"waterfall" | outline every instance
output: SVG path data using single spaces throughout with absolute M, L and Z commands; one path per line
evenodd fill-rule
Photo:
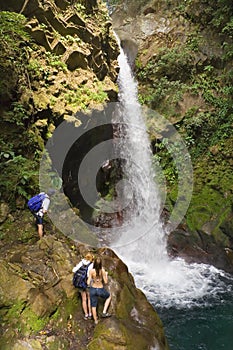
M 131 250 L 131 256 L 136 254 L 138 258 L 151 259 L 146 252 L 155 254 L 153 258 L 160 261 L 167 260 L 165 234 L 160 221 L 161 198 L 160 194 L 155 184 L 154 173 L 152 166 L 152 153 L 143 115 L 142 109 L 138 101 L 137 83 L 133 76 L 130 66 L 122 48 L 120 48 L 120 54 L 118 58 L 120 69 L 118 78 L 120 110 L 118 112 L 118 121 L 122 126 L 119 131 L 120 135 L 120 140 L 118 153 L 123 160 L 123 169 L 125 184 L 124 191 L 130 205 L 124 212 L 124 225 L 122 229 L 118 229 L 117 240 L 113 243 L 121 247 L 121 252 Z M 156 250 L 151 250 L 150 246 L 151 242 L 157 246 Z M 139 250 L 137 243 L 132 244 L 130 243 L 139 241 L 143 244 Z
M 183 259 L 169 259 L 166 249 L 166 234 L 160 219 L 160 214 L 163 200 L 155 181 L 155 176 L 152 165 L 152 154 L 143 115 L 143 111 L 138 101 L 137 83 L 134 78 L 126 56 L 121 47 L 118 60 L 120 68 L 118 81 L 119 87 L 119 101 L 121 106 L 120 111 L 117 115 L 117 122 L 122 124 L 120 142 L 118 146 L 121 157 L 124 161 L 123 170 L 125 182 L 124 189 L 125 195 L 130 203 L 125 211 L 123 228 L 116 228 L 116 238 L 111 244 L 117 253 L 128 266 L 134 277 L 137 286 L 143 290 L 151 301 L 157 305 L 165 306 L 188 307 L 203 303 L 207 294 L 216 295 L 224 292 L 225 287 L 222 280 L 224 273 L 211 266 L 203 264 L 187 264 Z

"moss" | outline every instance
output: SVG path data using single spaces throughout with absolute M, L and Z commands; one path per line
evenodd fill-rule
M 59 306 L 56 311 L 51 318 L 51 321 L 54 326 L 55 327 L 59 329 L 66 329 L 68 324 L 69 322 L 71 326 L 73 331 L 81 336 L 83 333 L 83 331 L 75 321 L 73 317 L 77 312 L 79 309 L 81 313 L 81 304 L 76 294 L 75 294 L 74 298 L 69 299 L 65 299 L 63 303 Z
M 16 301 L 9 309 L 1 318 L 1 324 L 3 328 L 4 333 L 1 340 L 1 345 L 5 344 L 9 344 L 13 343 L 14 339 L 19 332 L 22 336 L 23 335 L 35 334 L 43 328 L 48 321 L 48 319 L 42 319 L 37 316 L 30 308 L 25 305 L 25 302 L 20 301 Z M 0 347 L 0 349 L 7 349 L 7 347 Z M 10 350 L 13 347 L 9 347 Z
M 44 327 L 47 323 L 48 322 L 48 318 L 40 318 L 28 307 L 21 313 L 20 318 L 20 322 L 21 330 L 22 334 L 34 334 L 43 329 Z
M 6 315 L 6 319 L 10 322 L 16 323 L 19 322 L 19 317 L 24 307 L 25 307 L 25 303 L 21 301 L 16 301 L 10 308 Z
M 232 204 L 232 200 L 231 196 L 226 196 L 226 190 L 230 188 L 231 176 L 224 179 L 225 172 L 220 171 L 219 173 L 214 172 L 206 174 L 206 167 L 203 163 L 203 168 L 199 168 L 198 171 L 200 174 L 203 170 L 202 179 L 199 178 L 195 191 L 193 194 L 191 202 L 186 217 L 188 226 L 191 231 L 199 230 L 203 230 L 214 236 L 215 240 L 225 245 L 229 244 L 228 238 L 223 233 L 220 228 L 222 224 L 228 216 L 231 211 Z M 209 183 L 204 183 L 207 177 Z M 222 174 L 221 181 L 219 178 Z
M 120 319 L 127 319 L 129 316 L 131 312 L 134 305 L 135 299 L 133 295 L 130 292 L 127 286 L 128 285 L 124 285 L 121 291 L 121 299 L 120 297 L 121 302 L 118 303 L 117 308 L 117 317 Z

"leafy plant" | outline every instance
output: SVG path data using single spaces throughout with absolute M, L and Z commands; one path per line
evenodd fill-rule
M 19 83 L 19 76 L 21 76 L 21 87 L 28 84 L 27 79 L 24 68 L 26 64 L 27 60 L 27 44 L 29 40 L 29 36 L 25 30 L 24 25 L 26 20 L 23 15 L 12 12 L 1 11 L 0 14 L 0 95 L 1 101 L 8 101 L 15 94 L 16 88 Z
M 38 172 L 36 162 L 28 159 L 27 159 L 20 155 L 15 155 L 15 153 L 11 151 L 7 152 L 1 152 L 0 155 L 1 162 L 0 165 L 0 191 L 1 197 L 8 201 L 14 207 L 15 199 L 19 196 L 21 196 L 28 199 L 28 193 L 33 192 L 38 185 Z
M 67 65 L 63 62 L 61 60 L 61 56 L 58 56 L 50 52 L 46 52 L 46 56 L 47 62 L 51 67 L 57 68 L 57 69 L 62 71 L 65 72 L 67 71 Z
M 13 102 L 11 105 L 11 109 L 7 114 L 8 117 L 5 118 L 5 120 L 10 121 L 8 122 L 14 123 L 19 126 L 23 126 L 27 119 L 29 119 L 29 113 L 26 109 L 21 103 L 17 102 Z
M 77 106 L 78 105 L 80 106 L 82 110 L 86 110 L 91 102 L 102 103 L 107 100 L 108 97 L 106 92 L 103 91 L 103 87 L 101 83 L 96 83 L 95 87 L 91 88 L 87 86 L 80 86 L 79 89 L 71 91 L 70 92 L 65 94 L 65 99 L 69 104 Z

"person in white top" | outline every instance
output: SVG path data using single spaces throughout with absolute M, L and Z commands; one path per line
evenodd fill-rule
M 45 197 L 43 201 L 40 209 L 38 212 L 34 213 L 34 215 L 36 219 L 36 226 L 37 224 L 39 238 L 42 238 L 44 233 L 43 230 L 43 218 L 46 213 L 47 213 L 50 203 L 50 196 L 52 196 L 55 192 L 55 190 L 51 189 L 50 189 L 46 195 L 45 193 Z M 43 193 L 45 192 L 40 192 Z
M 92 314 L 90 300 L 90 295 L 88 287 L 87 289 L 78 288 L 79 293 L 80 292 L 82 300 L 82 306 L 84 314 L 84 318 L 85 320 L 92 319 Z M 82 260 L 74 267 L 72 271 L 73 271 L 74 274 L 84 263 L 84 265 L 88 265 L 89 264 L 87 272 L 87 277 L 88 279 L 90 269 L 93 269 L 93 263 L 94 257 L 92 253 L 90 252 L 88 252 Z

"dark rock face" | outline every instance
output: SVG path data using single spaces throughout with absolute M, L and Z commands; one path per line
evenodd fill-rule
M 86 60 L 85 56 L 82 52 L 74 51 L 69 55 L 69 56 L 66 62 L 67 66 L 70 71 L 74 71 L 75 69 L 79 67 L 85 69 L 87 68 L 88 64 L 87 60 Z
M 126 265 L 120 260 L 112 250 L 103 248 L 92 252 L 102 256 L 105 267 L 109 273 L 109 288 L 112 294 L 112 302 L 110 308 L 112 315 L 110 319 L 100 319 L 99 325 L 94 328 L 93 321 L 84 322 L 82 313 L 81 300 L 77 298 L 77 293 L 72 284 L 72 269 L 80 259 L 85 252 L 92 248 L 81 245 L 75 247 L 71 241 L 48 234 L 34 245 L 14 243 L 9 246 L 0 248 L 0 259 L 1 263 L 0 278 L 1 297 L 0 302 L 1 328 L 1 349 L 18 349 L 23 344 L 29 348 L 43 349 L 46 345 L 46 349 L 83 349 L 87 346 L 91 349 L 148 349 L 154 347 L 161 350 L 168 349 L 161 322 L 153 308 L 147 301 L 143 293 L 136 288 L 132 277 L 128 272 Z M 102 309 L 101 302 L 98 310 L 100 315 Z M 16 329 L 22 329 L 19 334 Z
M 213 236 L 209 235 L 205 232 L 199 231 L 191 233 L 183 229 L 177 229 L 169 235 L 167 247 L 168 247 L 168 253 L 172 256 L 178 256 L 183 257 L 186 261 L 191 262 L 197 262 L 201 263 L 210 264 L 229 273 L 233 273 L 233 249 L 227 248 L 216 242 Z

